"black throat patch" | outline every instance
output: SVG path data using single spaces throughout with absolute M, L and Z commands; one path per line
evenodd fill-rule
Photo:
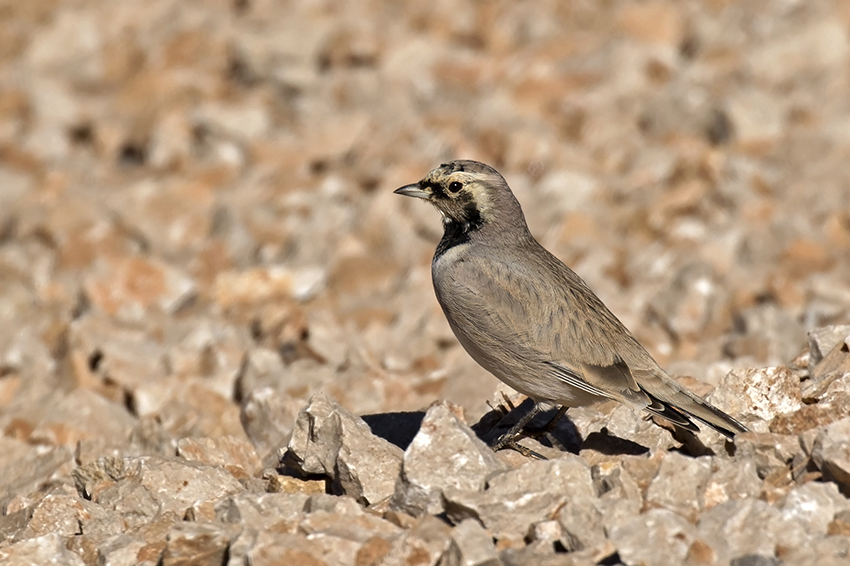
M 463 203 L 462 214 L 462 218 L 458 219 L 447 217 L 444 223 L 444 234 L 437 247 L 434 257 L 435 260 L 441 256 L 451 248 L 469 241 L 471 233 L 480 229 L 483 223 L 480 213 L 474 201 L 470 198 Z

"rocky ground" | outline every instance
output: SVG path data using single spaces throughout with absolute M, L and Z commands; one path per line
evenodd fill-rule
M 203 0 L 131 2 L 0 0 L 0 562 L 7 564 L 441 564 L 677 564 L 706 565 L 847 564 L 850 559 L 850 355 L 850 131 L 850 4 L 842 0 L 453 1 Z M 571 410 L 550 441 L 526 443 L 550 459 L 536 462 L 509 450 L 494 454 L 483 444 L 511 424 L 504 410 L 524 402 L 481 369 L 458 347 L 433 297 L 428 266 L 441 229 L 432 207 L 391 194 L 447 159 L 475 158 L 496 166 L 513 186 L 538 240 L 573 267 L 673 375 L 754 429 L 729 443 L 710 432 L 687 438 L 614 404 Z

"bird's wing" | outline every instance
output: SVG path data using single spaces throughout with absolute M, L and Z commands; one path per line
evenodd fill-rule
M 639 408 L 645 408 L 651 405 L 651 400 L 635 382 L 626 365 L 621 361 L 605 366 L 597 366 L 589 364 L 582 364 L 583 372 L 579 373 L 560 363 L 552 362 L 546 362 L 552 369 L 552 375 L 571 386 L 597 396 L 609 398 L 624 402 Z
M 469 257 L 455 264 L 447 275 L 448 281 L 434 281 L 438 296 L 450 319 L 462 317 L 466 319 L 467 332 L 520 358 L 544 365 L 551 376 L 590 394 L 618 400 L 639 408 L 651 405 L 651 400 L 640 388 L 626 363 L 617 353 L 620 349 L 615 336 L 605 325 L 615 325 L 624 332 L 628 332 L 601 302 L 573 272 L 567 272 L 574 280 L 552 276 L 552 267 L 525 256 L 510 262 L 487 254 L 479 257 Z M 559 268 L 568 269 L 564 265 L 558 262 Z
M 643 408 L 652 403 L 636 381 L 627 364 L 619 356 L 618 355 L 613 363 L 606 365 L 581 364 L 584 370 L 583 375 L 587 381 L 607 391 L 607 396 L 627 403 L 635 407 Z
M 743 425 L 684 388 L 666 374 L 639 343 L 578 276 L 559 262 L 542 267 L 533 254 L 522 261 L 508 262 L 486 254 L 465 258 L 453 265 L 444 278 L 435 278 L 435 288 L 450 320 L 463 318 L 468 343 L 478 343 L 478 355 L 500 356 L 491 365 L 497 364 L 506 357 L 523 360 L 523 366 L 539 365 L 548 376 L 589 394 L 614 399 L 661 416 L 682 428 L 692 431 L 698 430 L 689 417 L 696 418 L 729 437 L 747 430 Z M 488 363 L 471 352 L 489 370 Z

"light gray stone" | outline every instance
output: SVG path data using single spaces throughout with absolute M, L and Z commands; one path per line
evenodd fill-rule
M 628 472 L 620 461 L 608 461 L 592 466 L 591 471 L 597 495 L 602 498 L 611 499 L 625 499 L 638 502 L 642 506 L 643 500 L 643 494 L 640 487 L 632 475 Z
M 727 501 L 708 510 L 701 515 L 697 524 L 697 531 L 700 538 L 714 551 L 718 564 L 747 555 L 775 556 L 777 547 L 793 548 L 807 544 L 811 539 L 800 521 L 786 519 L 780 511 L 762 500 L 747 498 Z
M 564 505 L 558 512 L 557 519 L 563 530 L 561 541 L 564 547 L 569 551 L 580 550 L 593 547 L 603 542 L 606 537 L 605 528 L 603 520 L 603 511 L 607 511 L 606 506 L 594 498 L 583 496 L 569 498 Z
M 647 506 L 667 508 L 693 521 L 704 506 L 704 494 L 705 488 L 712 471 L 709 457 L 692 458 L 676 452 L 668 452 L 661 463 L 658 473 L 652 481 L 646 495 Z
M 392 495 L 401 465 L 403 453 L 398 447 L 374 435 L 368 425 L 361 419 L 353 415 L 324 393 L 315 394 L 299 415 L 283 461 L 289 466 L 303 473 L 325 475 L 333 479 L 340 492 L 356 498 L 366 504 L 373 504 Z
M 604 532 L 608 535 L 617 527 L 630 521 L 645 511 L 642 501 L 638 501 L 612 498 L 613 499 L 600 499 L 596 501 L 594 505 L 599 511 L 600 518 Z M 589 525 L 591 534 L 598 528 L 594 525 Z M 589 548 L 595 548 L 604 547 L 603 543 Z M 593 540 L 591 535 L 590 539 Z
M 812 451 L 812 459 L 827 480 L 835 482 L 844 495 L 850 497 L 850 416 L 829 425 L 822 429 L 815 439 Z
M 832 349 L 837 345 L 846 341 L 850 336 L 850 325 L 832 325 L 814 329 L 808 332 L 809 348 L 809 365 L 810 369 L 815 368 Z
M 781 566 L 784 562 L 776 557 L 753 554 L 749 554 L 735 558 L 730 562 L 730 566 Z
M 275 389 L 281 386 L 288 372 L 280 352 L 270 348 L 251 348 L 247 353 L 236 384 L 238 398 L 244 399 L 257 389 Z
M 487 490 L 495 493 L 504 494 L 513 493 L 518 491 L 533 492 L 564 492 L 576 497 L 583 496 L 591 497 L 596 495 L 590 468 L 582 458 L 571 454 L 565 454 L 554 460 L 532 460 L 527 462 L 515 469 L 496 474 L 487 481 Z
M 140 560 L 139 557 L 148 544 L 142 537 L 131 534 L 122 534 L 116 536 L 110 537 L 101 542 L 97 546 L 97 555 L 99 563 L 109 566 L 126 566 L 138 564 L 157 564 L 161 556 L 161 549 L 153 553 L 155 561 L 145 562 Z
M 252 342 L 247 328 L 227 324 L 224 318 L 214 315 L 198 316 L 189 322 L 180 321 L 166 326 L 164 342 L 172 345 L 167 351 L 166 362 L 171 374 L 174 378 L 183 379 L 194 377 L 203 377 L 204 387 L 219 394 L 223 398 L 229 399 L 233 398 L 237 380 L 244 366 L 245 358 Z
M 850 501 L 840 493 L 836 485 L 831 483 L 810 482 L 803 485 L 794 487 L 785 497 L 781 505 L 782 515 L 787 521 L 799 521 L 811 536 L 827 536 L 828 528 L 836 515 L 850 509 Z
M 69 328 L 69 343 L 72 358 L 76 363 L 77 370 L 90 379 L 102 381 L 106 380 L 128 393 L 134 392 L 140 385 L 168 376 L 166 350 L 161 343 L 148 335 L 144 328 L 128 325 L 120 324 L 102 314 L 92 313 L 73 321 Z M 137 414 L 144 414 L 144 407 L 136 407 Z
M 734 331 L 726 336 L 723 348 L 726 355 L 735 358 L 747 358 L 762 360 L 759 364 L 747 364 L 756 367 L 764 365 L 779 367 L 794 358 L 799 352 L 806 339 L 805 330 L 800 320 L 794 314 L 774 303 L 768 302 L 743 308 L 736 312 Z M 766 119 L 762 122 L 752 123 L 758 128 L 768 126 L 773 119 L 779 118 L 781 127 L 781 116 L 774 113 L 780 107 L 772 102 L 755 110 L 755 120 Z M 748 96 L 741 99 L 749 103 L 756 103 L 762 95 L 756 94 L 755 98 Z M 767 138 L 761 141 L 753 139 L 752 144 L 771 143 Z
M 752 459 L 756 466 L 759 477 L 763 478 L 779 469 L 787 467 L 797 453 L 802 452 L 799 440 L 796 436 L 785 435 L 763 432 L 749 432 L 736 435 L 734 441 L 736 448 L 736 459 Z
M 266 494 L 246 493 L 240 493 L 222 500 L 215 505 L 216 518 L 222 522 L 239 524 L 245 527 L 260 530 L 273 528 L 278 532 L 288 532 L 295 533 L 301 520 L 305 515 L 305 508 L 309 496 L 302 493 L 289 494 L 285 493 L 270 493 Z
M 47 483 L 57 484 L 61 483 L 72 484 L 71 472 L 74 468 L 74 462 L 73 455 L 69 449 L 63 446 L 55 448 L 43 448 L 31 447 L 16 460 L 7 463 L 0 468 L 0 502 L 4 503 L 17 496 L 27 496 L 45 487 Z M 10 442 L 6 444 L 15 444 Z
M 554 520 L 544 520 L 532 525 L 530 531 L 527 536 L 530 541 L 540 541 L 552 544 L 561 541 L 565 533 L 560 523 Z
M 381 566 L 393 566 L 397 564 L 415 564 L 425 566 L 436 566 L 452 542 L 451 529 L 446 523 L 432 516 L 424 515 L 412 527 L 394 540 L 388 552 L 377 564 Z
M 321 533 L 311 535 L 307 538 L 315 547 L 314 555 L 322 561 L 322 564 L 345 566 L 357 566 L 356 562 L 361 549 L 363 545 L 361 542 Z M 371 540 L 378 537 L 373 537 Z
M 521 539 L 528 534 L 530 527 L 545 517 L 550 517 L 571 498 L 594 498 L 596 493 L 589 466 L 580 458 L 573 455 L 564 455 L 562 459 L 542 461 L 530 461 L 516 469 L 498 474 L 489 481 L 486 491 L 462 490 L 455 488 L 444 490 L 446 513 L 452 521 L 459 522 L 468 518 L 477 519 L 498 538 L 508 538 Z
M 245 551 L 243 564 L 247 563 L 253 566 L 271 566 L 283 564 L 299 564 L 321 566 L 326 564 L 322 558 L 323 553 L 321 544 L 305 537 L 287 533 L 279 533 L 274 531 L 260 530 Z
M 120 514 L 129 526 L 137 526 L 149 521 L 156 516 L 170 511 L 182 516 L 189 507 L 198 502 L 206 501 L 213 502 L 227 496 L 242 492 L 244 488 L 233 476 L 222 468 L 204 465 L 174 458 L 142 457 L 126 459 L 123 463 L 123 473 L 94 494 L 93 501 Z
M 679 515 L 667 509 L 653 509 L 613 527 L 609 534 L 610 539 L 616 548 L 618 553 L 625 564 L 644 564 L 648 566 L 676 566 L 682 564 L 696 535 L 695 527 Z
M 828 71 L 844 64 L 850 52 L 850 43 L 843 29 L 828 18 L 812 18 L 778 37 L 775 36 L 760 43 L 747 54 L 747 67 L 761 80 L 766 80 L 773 84 L 781 84 L 804 74 L 819 71 Z
M 712 472 L 706 483 L 703 496 L 704 508 L 708 509 L 732 499 L 758 498 L 762 490 L 762 481 L 757 471 L 757 466 L 753 458 L 736 457 L 734 461 L 726 460 L 714 463 Z
M 643 413 L 619 403 L 605 420 L 605 427 L 609 435 L 632 442 L 652 450 L 667 450 L 677 445 L 669 431 L 657 425 Z
M 475 492 L 482 489 L 491 477 L 504 469 L 492 450 L 476 437 L 475 433 L 454 414 L 447 403 L 438 403 L 429 408 L 421 424 L 420 429 L 405 452 L 402 470 L 391 503 L 393 507 L 413 515 L 440 513 L 443 509 L 443 493 L 447 490 Z
M 251 390 L 242 400 L 240 406 L 240 420 L 246 433 L 260 455 L 273 453 L 277 459 L 277 452 L 288 444 L 303 402 L 289 395 L 271 387 L 260 387 Z
M 253 477 L 260 469 L 260 460 L 252 444 L 245 439 L 228 436 L 213 438 L 204 437 L 196 438 L 183 438 L 177 442 L 177 455 L 188 460 L 212 466 L 219 466 L 226 469 L 239 478 L 246 478 Z
M 333 508 L 328 510 L 322 509 L 313 510 L 302 519 L 299 524 L 299 532 L 313 538 L 320 536 L 327 536 L 359 543 L 364 543 L 374 535 L 389 540 L 396 538 L 403 531 L 400 527 L 375 515 L 362 512 L 359 507 L 355 513 L 350 510 Z
M 0 562 L 7 566 L 28 566 L 48 564 L 59 566 L 84 566 L 83 560 L 65 547 L 63 537 L 57 533 L 50 533 L 42 536 L 21 541 L 5 547 L 0 547 Z
M 451 530 L 451 541 L 448 548 L 440 559 L 439 566 L 496 566 L 500 564 L 497 552 L 490 533 L 482 527 L 480 523 L 473 519 L 467 519 L 462 521 Z
M 707 398 L 713 404 L 730 414 L 734 415 L 752 430 L 759 432 L 768 432 L 769 423 L 778 415 L 796 412 L 802 405 L 799 378 L 785 366 L 762 368 L 734 369 L 721 379 L 717 387 Z
M 25 519 L 15 532 L 6 532 L 10 540 L 21 540 L 35 538 L 53 533 L 68 537 L 83 534 L 100 538 L 121 533 L 124 529 L 124 523 L 119 515 L 96 504 L 79 497 L 69 485 L 56 489 L 28 508 L 19 512 Z
M 776 566 L 780 566 L 784 564 L 792 564 L 796 566 L 845 566 L 848 562 L 848 556 L 850 556 L 850 536 L 844 535 L 838 535 L 815 539 L 805 546 L 786 548 L 782 555 L 782 561 L 777 561 Z

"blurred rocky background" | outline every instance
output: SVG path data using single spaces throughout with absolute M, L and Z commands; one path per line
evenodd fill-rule
M 0 522 L 0 555 L 4 564 L 358 564 L 780 564 L 839 564 L 850 553 L 850 369 L 847 338 L 850 309 L 850 4 L 842 0 L 453 1 L 211 0 L 112 2 L 89 0 L 0 0 Z M 538 445 L 551 460 L 542 464 L 488 452 L 467 426 L 504 401 L 491 378 L 456 343 L 432 294 L 429 261 L 442 230 L 435 210 L 391 193 L 452 157 L 480 159 L 500 169 L 518 195 L 535 237 L 578 272 L 669 371 L 756 430 L 728 446 L 711 434 L 684 440 L 615 405 L 578 410 L 558 431 L 569 453 Z M 504 502 L 515 496 L 531 507 L 520 513 Z

